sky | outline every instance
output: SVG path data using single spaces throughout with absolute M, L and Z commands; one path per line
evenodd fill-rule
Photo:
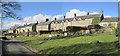
M 15 1 L 20 2 L 118 2 L 118 0 L 8 0 L 6 1 L 11 1 L 11 2 Z M 5 1 L 7 0 L 3 0 L 1 1 Z
M 3 28 L 6 29 L 7 29 L 16 24 L 21 25 L 25 24 L 26 23 L 34 23 L 38 21 L 41 22 L 45 21 L 46 18 L 49 18 L 49 20 L 54 20 L 55 16 L 58 19 L 62 19 L 64 15 L 65 17 L 66 15 L 66 19 L 67 18 L 73 17 L 74 12 L 75 14 L 76 12 L 77 16 L 86 15 L 87 11 L 88 12 L 91 14 L 100 14 L 101 12 L 101 10 L 103 10 L 104 16 L 107 17 L 118 17 L 118 2 L 17 2 L 21 5 L 21 9 L 20 11 L 16 11 L 17 14 L 21 16 L 22 16 L 23 19 L 20 21 L 13 19 L 10 18 L 6 20 L 7 19 L 3 20 Z

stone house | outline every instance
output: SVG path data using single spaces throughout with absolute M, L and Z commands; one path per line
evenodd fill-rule
M 120 19 L 119 17 L 113 17 L 109 18 L 104 18 L 104 20 L 103 20 L 98 24 L 101 26 L 106 27 L 110 27 L 113 28 L 111 27 L 116 28 L 118 27 L 118 22 Z
M 10 29 L 12 28 L 8 29 L 8 33 L 12 34 L 15 33 L 15 29 Z
M 101 14 L 95 14 L 89 15 L 89 13 L 87 13 L 87 15 L 80 16 L 76 16 L 76 15 L 75 13 L 73 18 L 65 18 L 65 17 L 64 15 L 64 19 L 58 20 L 55 19 L 51 24 L 51 30 L 59 30 L 66 31 L 66 27 L 69 26 L 75 26 L 88 27 L 88 25 L 92 25 L 92 20 L 96 18 L 96 19 L 100 19 L 102 21 L 104 19 L 103 15 L 103 11 L 101 11 Z
M 33 32 L 31 31 L 36 32 L 36 26 L 38 23 L 39 22 L 36 23 L 31 23 L 27 25 L 28 24 L 26 24 L 22 26 L 18 26 L 20 27 L 16 28 L 16 33 L 20 33 L 27 32 Z
M 52 21 L 48 21 L 50 20 L 48 19 L 47 18 L 45 22 L 41 22 L 37 25 L 36 26 L 36 30 L 38 33 L 39 36 L 41 33 L 48 33 L 52 30 L 50 30 Z

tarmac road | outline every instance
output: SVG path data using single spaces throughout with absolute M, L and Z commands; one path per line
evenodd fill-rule
M 0 55 L 2 55 L 2 41 L 0 39 Z
M 2 55 L 6 54 L 4 55 L 10 54 L 17 54 L 14 56 L 18 55 L 17 56 L 21 54 L 35 54 L 35 53 L 31 51 L 22 45 L 22 42 L 18 40 L 2 40 Z M 11 56 L 12 56 L 13 55 L 11 55 Z

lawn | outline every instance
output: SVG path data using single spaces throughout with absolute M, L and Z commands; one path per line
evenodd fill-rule
M 104 54 L 103 53 L 107 54 L 112 53 L 116 53 L 118 52 L 118 48 L 116 48 L 118 37 L 115 37 L 115 35 L 108 33 L 100 33 L 96 34 L 92 34 L 81 36 L 75 36 L 59 37 L 23 37 L 25 36 L 15 38 L 13 39 L 28 40 L 32 40 L 30 41 L 26 41 L 25 43 L 39 50 L 43 50 L 45 53 L 50 54 L 84 54 L 95 53 L 102 54 L 100 53 Z M 95 41 L 93 40 L 98 40 L 102 43 L 96 44 L 90 44 L 91 41 Z M 48 40 L 45 40 L 46 39 Z

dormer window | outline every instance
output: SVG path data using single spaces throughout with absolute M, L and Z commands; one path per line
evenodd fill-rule
M 55 22 L 58 23 L 58 22 L 59 21 Z
M 53 24 L 55 23 L 54 21 Z
M 68 20 L 65 21 L 68 22 Z
M 77 18 L 72 19 L 75 21 L 76 19 Z
M 55 23 L 60 23 L 58 21 Z

